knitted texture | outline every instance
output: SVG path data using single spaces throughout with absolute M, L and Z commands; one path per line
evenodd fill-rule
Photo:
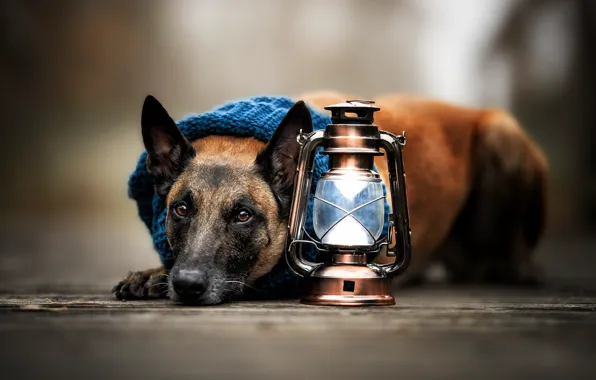
M 245 137 L 252 137 L 265 143 L 269 140 L 288 111 L 296 102 L 290 98 L 278 96 L 260 96 L 226 103 L 205 113 L 188 115 L 176 123 L 181 132 L 191 141 L 210 135 L 223 135 Z M 136 167 L 129 177 L 128 188 L 128 196 L 136 202 L 139 216 L 151 233 L 154 246 L 164 266 L 170 269 L 174 262 L 174 257 L 166 237 L 166 201 L 155 193 L 153 179 L 146 167 L 147 151 L 141 154 Z M 299 277 L 293 273 L 282 256 L 271 272 L 258 280 L 254 285 L 260 294 L 257 296 L 283 296 L 285 292 L 296 287 Z M 305 227 L 311 236 L 315 236 L 312 224 L 313 195 L 319 178 L 328 169 L 328 157 L 318 153 L 315 158 L 313 178 Z M 331 122 L 330 117 L 309 107 L 313 123 L 313 130 L 325 129 Z M 302 250 L 306 259 L 314 261 L 317 253 L 312 249 Z M 387 233 L 389 206 L 385 199 L 385 224 L 383 230 L 383 237 Z M 387 191 L 383 186 L 384 195 Z

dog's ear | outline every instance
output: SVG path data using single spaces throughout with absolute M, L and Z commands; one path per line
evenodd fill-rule
M 293 189 L 294 176 L 296 171 L 300 150 L 300 146 L 297 139 L 301 129 L 304 134 L 312 132 L 313 128 L 311 115 L 309 110 L 303 101 L 298 101 L 288 112 L 274 133 L 264 150 L 259 153 L 255 161 L 258 171 L 269 184 L 277 198 L 280 208 L 280 213 L 285 216 L 289 211 Z
M 196 153 L 192 145 L 181 132 L 174 121 L 157 99 L 150 95 L 144 101 L 141 120 L 143 141 L 148 154 L 147 163 L 148 170 L 154 178 L 155 182 L 155 192 L 161 196 L 166 196 L 175 181 Z

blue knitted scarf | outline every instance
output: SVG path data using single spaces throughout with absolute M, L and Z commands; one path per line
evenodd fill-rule
M 191 114 L 176 123 L 182 133 L 191 141 L 210 135 L 223 135 L 245 137 L 252 137 L 265 143 L 271 138 L 275 130 L 295 101 L 288 97 L 272 96 L 260 96 L 226 103 L 203 114 Z M 147 152 L 143 152 L 138 160 L 136 168 L 129 177 L 128 196 L 136 202 L 139 216 L 151 233 L 154 247 L 160 257 L 162 264 L 167 268 L 171 268 L 174 262 L 173 253 L 167 242 L 165 225 L 166 219 L 166 209 L 165 200 L 154 192 L 153 180 L 146 167 Z M 254 286 L 258 291 L 257 297 L 283 297 L 284 293 L 296 288 L 299 277 L 292 272 L 283 256 L 270 273 L 257 280 Z M 312 196 L 316 189 L 316 185 L 322 173 L 326 171 L 328 166 L 328 156 L 316 154 L 311 195 L 305 228 L 314 237 L 312 225 Z M 314 130 L 324 129 L 332 122 L 329 116 L 310 107 Z M 314 262 L 316 255 L 316 250 L 303 250 L 304 257 Z M 389 206 L 385 200 L 385 222 L 383 230 L 383 237 L 387 233 Z

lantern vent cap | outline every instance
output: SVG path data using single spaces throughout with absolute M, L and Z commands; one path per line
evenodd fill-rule
M 331 119 L 334 124 L 373 124 L 374 120 L 374 112 L 378 111 L 381 109 L 373 104 L 376 102 L 370 100 L 348 100 L 344 102 L 324 107 L 327 110 L 331 111 Z

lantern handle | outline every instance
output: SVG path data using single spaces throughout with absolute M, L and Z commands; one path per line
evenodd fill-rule
M 402 273 L 408 268 L 411 258 L 411 233 L 409 222 L 405 176 L 405 172 L 403 162 L 402 149 L 406 144 L 405 132 L 400 136 L 381 130 L 380 135 L 381 139 L 380 142 L 387 156 L 388 165 L 389 183 L 392 196 L 392 219 L 389 224 L 389 228 L 395 227 L 396 249 L 395 256 L 397 257 L 393 263 L 377 265 L 390 277 L 398 275 Z M 387 246 L 388 254 L 391 250 Z
M 307 242 L 303 240 L 303 236 L 309 194 L 312 182 L 314 163 L 314 158 L 317 148 L 323 143 L 324 137 L 324 130 L 320 130 L 307 134 L 303 134 L 301 130 L 297 140 L 301 147 L 294 179 L 294 189 L 287 230 L 285 257 L 288 265 L 294 273 L 302 277 L 309 275 L 313 270 L 323 264 L 311 262 L 303 258 L 301 250 L 301 244 Z

